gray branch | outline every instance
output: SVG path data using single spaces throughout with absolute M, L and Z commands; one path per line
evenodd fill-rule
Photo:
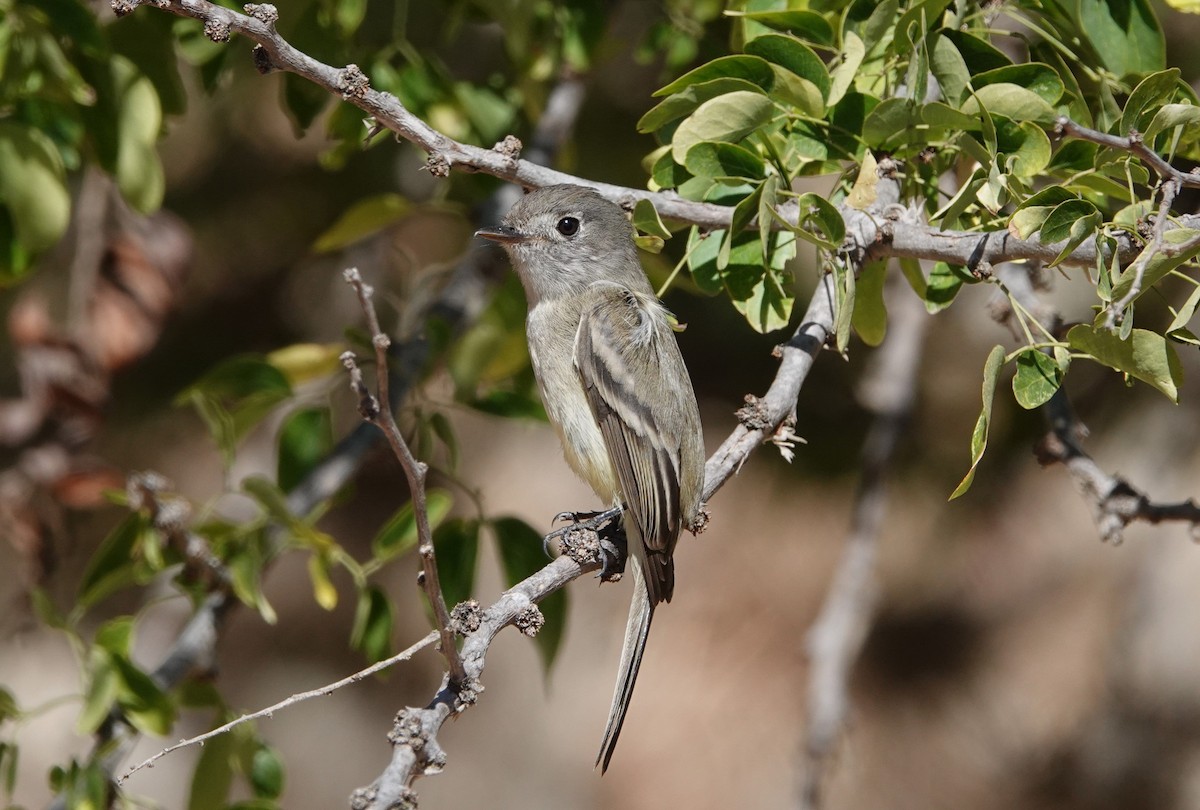
M 278 69 L 297 74 L 370 114 L 379 125 L 427 152 L 427 169 L 436 176 L 447 176 L 452 169 L 489 174 L 530 189 L 564 182 L 592 187 L 607 198 L 627 208 L 644 199 L 652 202 L 662 217 L 710 230 L 729 228 L 734 207 L 686 200 L 673 191 L 658 192 L 597 182 L 561 172 L 520 157 L 522 145 L 512 135 L 489 149 L 458 142 L 434 129 L 405 108 L 395 95 L 371 88 L 369 78 L 354 63 L 339 69 L 318 61 L 289 44 L 273 27 L 279 14 L 273 5 L 247 4 L 246 15 L 204 0 L 146 0 L 147 5 L 205 22 L 205 32 L 213 41 L 225 42 L 236 32 L 256 43 L 255 62 L 263 72 Z M 942 230 L 913 222 L 894 222 L 857 229 L 863 240 L 856 247 L 870 251 L 872 258 L 915 257 L 974 267 L 981 259 L 993 264 L 1018 260 L 1053 260 L 1066 242 L 1044 245 L 1035 237 L 1023 240 L 1003 230 L 980 233 Z M 1063 260 L 1068 265 L 1093 265 L 1096 258 L 1095 240 L 1088 239 Z M 143 0 L 112 0 L 113 11 L 119 15 L 132 12 Z M 1121 249 L 1123 260 L 1132 259 L 1138 247 L 1128 238 Z M 780 214 L 793 225 L 797 222 L 797 207 L 784 205 Z M 863 214 L 843 204 L 839 209 L 848 221 Z M 1182 224 L 1200 227 L 1200 217 L 1187 217 Z

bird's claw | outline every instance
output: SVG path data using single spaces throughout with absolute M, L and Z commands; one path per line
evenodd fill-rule
M 569 525 L 556 529 L 543 537 L 543 551 L 552 558 L 567 554 L 582 564 L 599 560 L 601 564 L 600 576 L 605 582 L 619 579 L 624 570 L 627 544 L 624 529 L 619 520 L 621 509 L 614 508 L 606 511 L 578 512 L 562 512 L 554 517 L 554 522 L 569 521 Z

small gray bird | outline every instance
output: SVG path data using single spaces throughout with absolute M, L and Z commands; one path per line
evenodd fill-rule
M 506 249 L 525 290 L 528 304 L 527 333 L 531 359 L 547 413 L 560 438 L 568 464 L 608 503 L 620 508 L 629 548 L 634 589 L 615 692 L 597 764 L 605 771 L 612 757 L 637 677 L 655 607 L 671 599 L 674 586 L 673 551 L 682 529 L 699 530 L 705 453 L 697 402 L 665 308 L 657 299 L 640 266 L 630 223 L 621 208 L 589 189 L 565 184 L 533 191 L 513 206 L 500 227 L 478 230 L 478 235 L 500 243 Z

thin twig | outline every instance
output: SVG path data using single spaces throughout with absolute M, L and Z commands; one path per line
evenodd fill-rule
M 1056 122 L 1056 130 L 1063 135 L 1119 150 L 1128 152 L 1146 163 L 1164 180 L 1173 179 L 1181 186 L 1200 188 L 1200 174 L 1183 171 L 1175 167 L 1146 145 L 1139 133 L 1133 132 L 1127 137 L 1116 136 L 1083 126 L 1066 117 L 1059 117 Z
M 391 340 L 382 332 L 372 300 L 373 289 L 364 283 L 356 267 L 344 270 L 344 278 L 355 290 L 367 320 L 376 354 L 376 378 L 379 397 L 373 402 L 362 381 L 350 352 L 343 354 L 343 361 L 351 372 L 353 383 L 363 405 L 360 409 L 364 418 L 380 428 L 404 470 L 408 482 L 418 533 L 418 550 L 422 560 L 422 575 L 419 579 L 432 606 L 441 642 L 441 651 L 447 662 L 451 684 L 458 686 L 465 684 L 465 676 L 448 610 L 440 583 L 431 529 L 428 518 L 425 484 L 428 468 L 425 463 L 415 458 L 396 424 L 391 407 L 381 407 L 379 402 L 388 403 L 388 348 Z
M 313 698 L 327 696 L 342 688 L 359 682 L 369 676 L 409 659 L 417 652 L 438 640 L 439 634 L 434 630 L 403 651 L 344 678 L 313 690 L 295 694 L 266 708 L 239 717 L 219 727 L 197 736 L 183 740 L 162 750 L 131 768 L 114 781 L 120 786 L 133 774 L 143 768 L 152 767 L 157 760 L 177 750 L 204 742 L 225 733 L 242 724 L 265 717 L 270 717 L 276 712 Z
M 1106 317 L 1106 328 L 1112 329 L 1117 325 L 1118 319 L 1122 318 L 1126 308 L 1141 294 L 1145 272 L 1152 258 L 1163 251 L 1163 244 L 1171 208 L 1180 189 L 1180 182 L 1173 176 L 1163 181 L 1161 192 L 1162 197 L 1153 228 L 1152 238 L 1149 245 L 1139 255 L 1132 266 L 1124 272 L 1134 274 L 1130 289 L 1120 300 L 1110 304 Z
M 1136 520 L 1156 524 L 1163 522 L 1182 522 L 1190 524 L 1193 535 L 1200 537 L 1200 506 L 1191 499 L 1175 503 L 1157 503 L 1119 476 L 1106 472 L 1081 448 L 1080 439 L 1087 431 L 1076 417 L 1061 388 L 1044 407 L 1050 428 L 1035 450 L 1039 462 L 1045 465 L 1060 463 L 1067 468 L 1081 493 L 1087 499 L 1102 540 L 1116 545 L 1122 542 L 1124 528 Z

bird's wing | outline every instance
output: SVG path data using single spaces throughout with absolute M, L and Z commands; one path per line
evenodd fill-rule
M 686 374 L 663 307 L 653 298 L 612 282 L 595 282 L 589 287 L 576 337 L 574 359 L 590 405 L 602 433 L 623 496 L 630 550 L 643 560 L 646 586 L 652 606 L 671 598 L 674 583 L 673 550 L 682 525 L 680 493 L 680 436 L 668 434 L 681 419 L 662 420 L 661 413 L 681 413 L 677 374 Z

